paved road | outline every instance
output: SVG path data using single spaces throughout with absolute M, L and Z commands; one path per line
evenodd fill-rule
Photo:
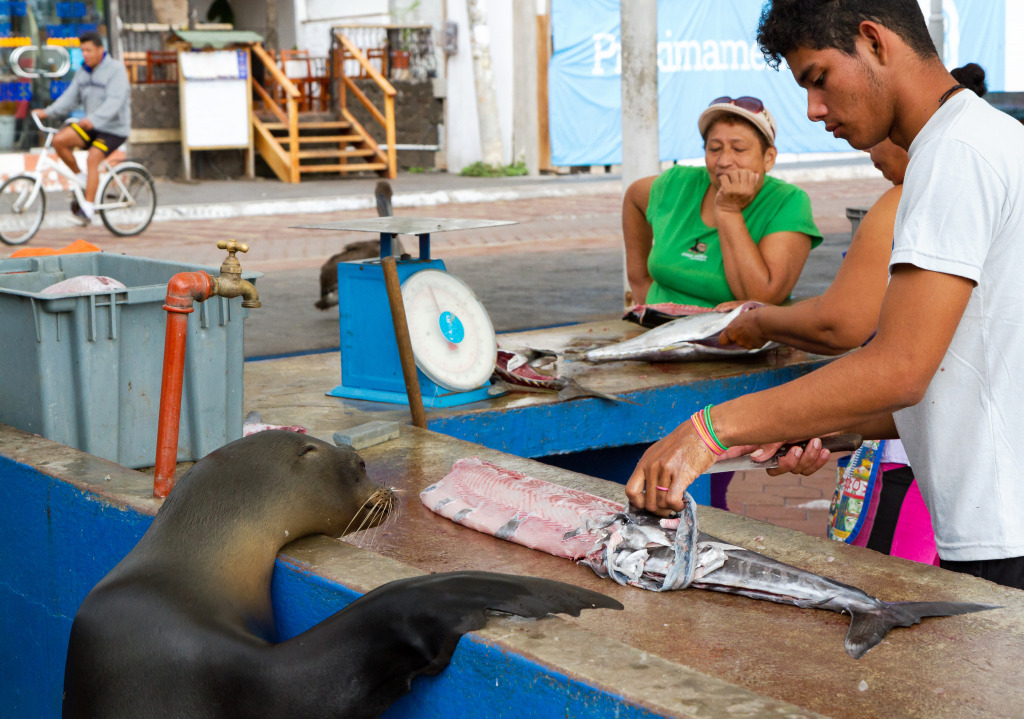
M 396 215 L 516 220 L 518 225 L 433 235 L 433 255 L 444 259 L 450 271 L 473 287 L 489 311 L 498 332 L 616 316 L 621 307 L 621 261 L 620 198 L 617 193 L 589 193 L 566 197 L 548 197 L 396 209 Z M 240 258 L 244 268 L 266 273 L 258 283 L 264 307 L 252 312 L 247 322 L 245 351 L 247 358 L 338 347 L 336 313 L 316 310 L 319 265 L 348 242 L 369 237 L 361 234 L 292 229 L 296 226 L 376 216 L 372 209 L 312 214 L 290 214 L 197 221 L 156 222 L 138 238 L 114 238 L 100 224 L 87 228 L 44 228 L 30 245 L 60 247 L 81 236 L 108 251 L 219 267 L 224 252 L 216 248 L 216 240 L 234 238 L 249 244 L 251 250 Z M 804 183 L 826 242 L 813 252 L 795 294 L 802 297 L 820 293 L 834 275 L 849 239 L 850 226 L 845 214 L 847 207 L 868 205 L 888 187 L 883 179 L 863 179 Z M 0 256 L 6 256 L 14 248 L 2 247 Z M 219 183 L 209 183 L 212 193 Z

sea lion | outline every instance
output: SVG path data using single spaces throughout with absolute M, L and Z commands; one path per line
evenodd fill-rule
M 342 262 L 376 258 L 380 256 L 380 240 L 365 240 L 346 244 L 341 252 L 331 256 L 321 267 L 319 279 L 320 287 L 320 299 L 313 304 L 319 309 L 325 310 L 338 304 L 338 274 L 337 265 Z M 375 201 L 379 217 L 388 217 L 393 215 L 392 200 L 393 191 L 388 181 L 380 180 L 375 187 Z M 401 257 L 407 255 L 398 235 L 392 235 L 392 255 Z
M 63 717 L 337 717 L 376 717 L 409 689 L 413 676 L 438 672 L 446 666 L 462 633 L 484 626 L 487 609 L 535 617 L 558 612 L 576 614 L 588 607 L 622 608 L 620 604 L 604 595 L 550 580 L 475 572 L 430 575 L 386 584 L 299 636 L 275 645 L 270 586 L 275 557 L 283 544 L 313 533 L 337 535 L 380 524 L 394 504 L 394 493 L 370 481 L 358 453 L 299 433 L 272 430 L 245 437 L 222 447 L 196 463 L 178 483 L 137 545 L 87 596 L 73 621 L 65 671 Z

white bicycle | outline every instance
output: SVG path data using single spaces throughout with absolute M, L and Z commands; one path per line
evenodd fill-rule
M 80 206 L 84 199 L 84 189 L 69 168 L 61 161 L 50 156 L 52 140 L 58 130 L 44 125 L 34 113 L 29 113 L 40 130 L 47 134 L 43 147 L 31 150 L 40 156 L 35 170 L 12 176 L 0 186 L 0 240 L 9 245 L 20 245 L 30 241 L 42 224 L 46 209 L 46 194 L 43 188 L 43 175 L 50 170 L 54 170 L 69 180 L 72 193 Z M 122 162 L 113 167 L 104 158 L 99 167 L 101 175 L 94 208 L 109 231 L 118 236 L 132 236 L 143 232 L 150 224 L 156 208 L 156 193 L 152 177 L 145 167 L 135 162 Z

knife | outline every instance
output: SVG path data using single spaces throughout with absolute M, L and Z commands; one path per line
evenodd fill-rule
M 806 447 L 807 442 L 785 444 L 771 457 L 766 460 L 758 461 L 751 459 L 749 455 L 717 462 L 709 468 L 708 473 L 712 473 L 758 469 L 769 469 L 778 467 L 780 458 L 784 456 L 795 446 Z M 821 438 L 822 448 L 834 453 L 839 452 L 851 452 L 857 449 L 863 442 L 862 435 L 849 433 L 829 436 Z

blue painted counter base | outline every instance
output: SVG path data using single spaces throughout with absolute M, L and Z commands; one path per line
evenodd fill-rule
M 73 615 L 90 589 L 129 552 L 149 526 L 151 517 L 115 506 L 90 493 L 0 455 L 0 559 L 4 568 L 0 596 L 0 643 L 0 714 L 12 717 L 60 717 L 64 662 Z M 460 643 L 450 667 L 439 676 L 416 679 L 415 692 L 397 703 L 385 716 L 393 719 L 471 716 L 483 719 L 518 719 L 524 716 L 580 716 L 627 719 L 654 716 L 615 695 L 565 676 L 480 638 L 467 637 Z M 279 635 L 284 640 L 302 632 L 358 598 L 358 593 L 279 559 L 274 574 L 272 594 Z

